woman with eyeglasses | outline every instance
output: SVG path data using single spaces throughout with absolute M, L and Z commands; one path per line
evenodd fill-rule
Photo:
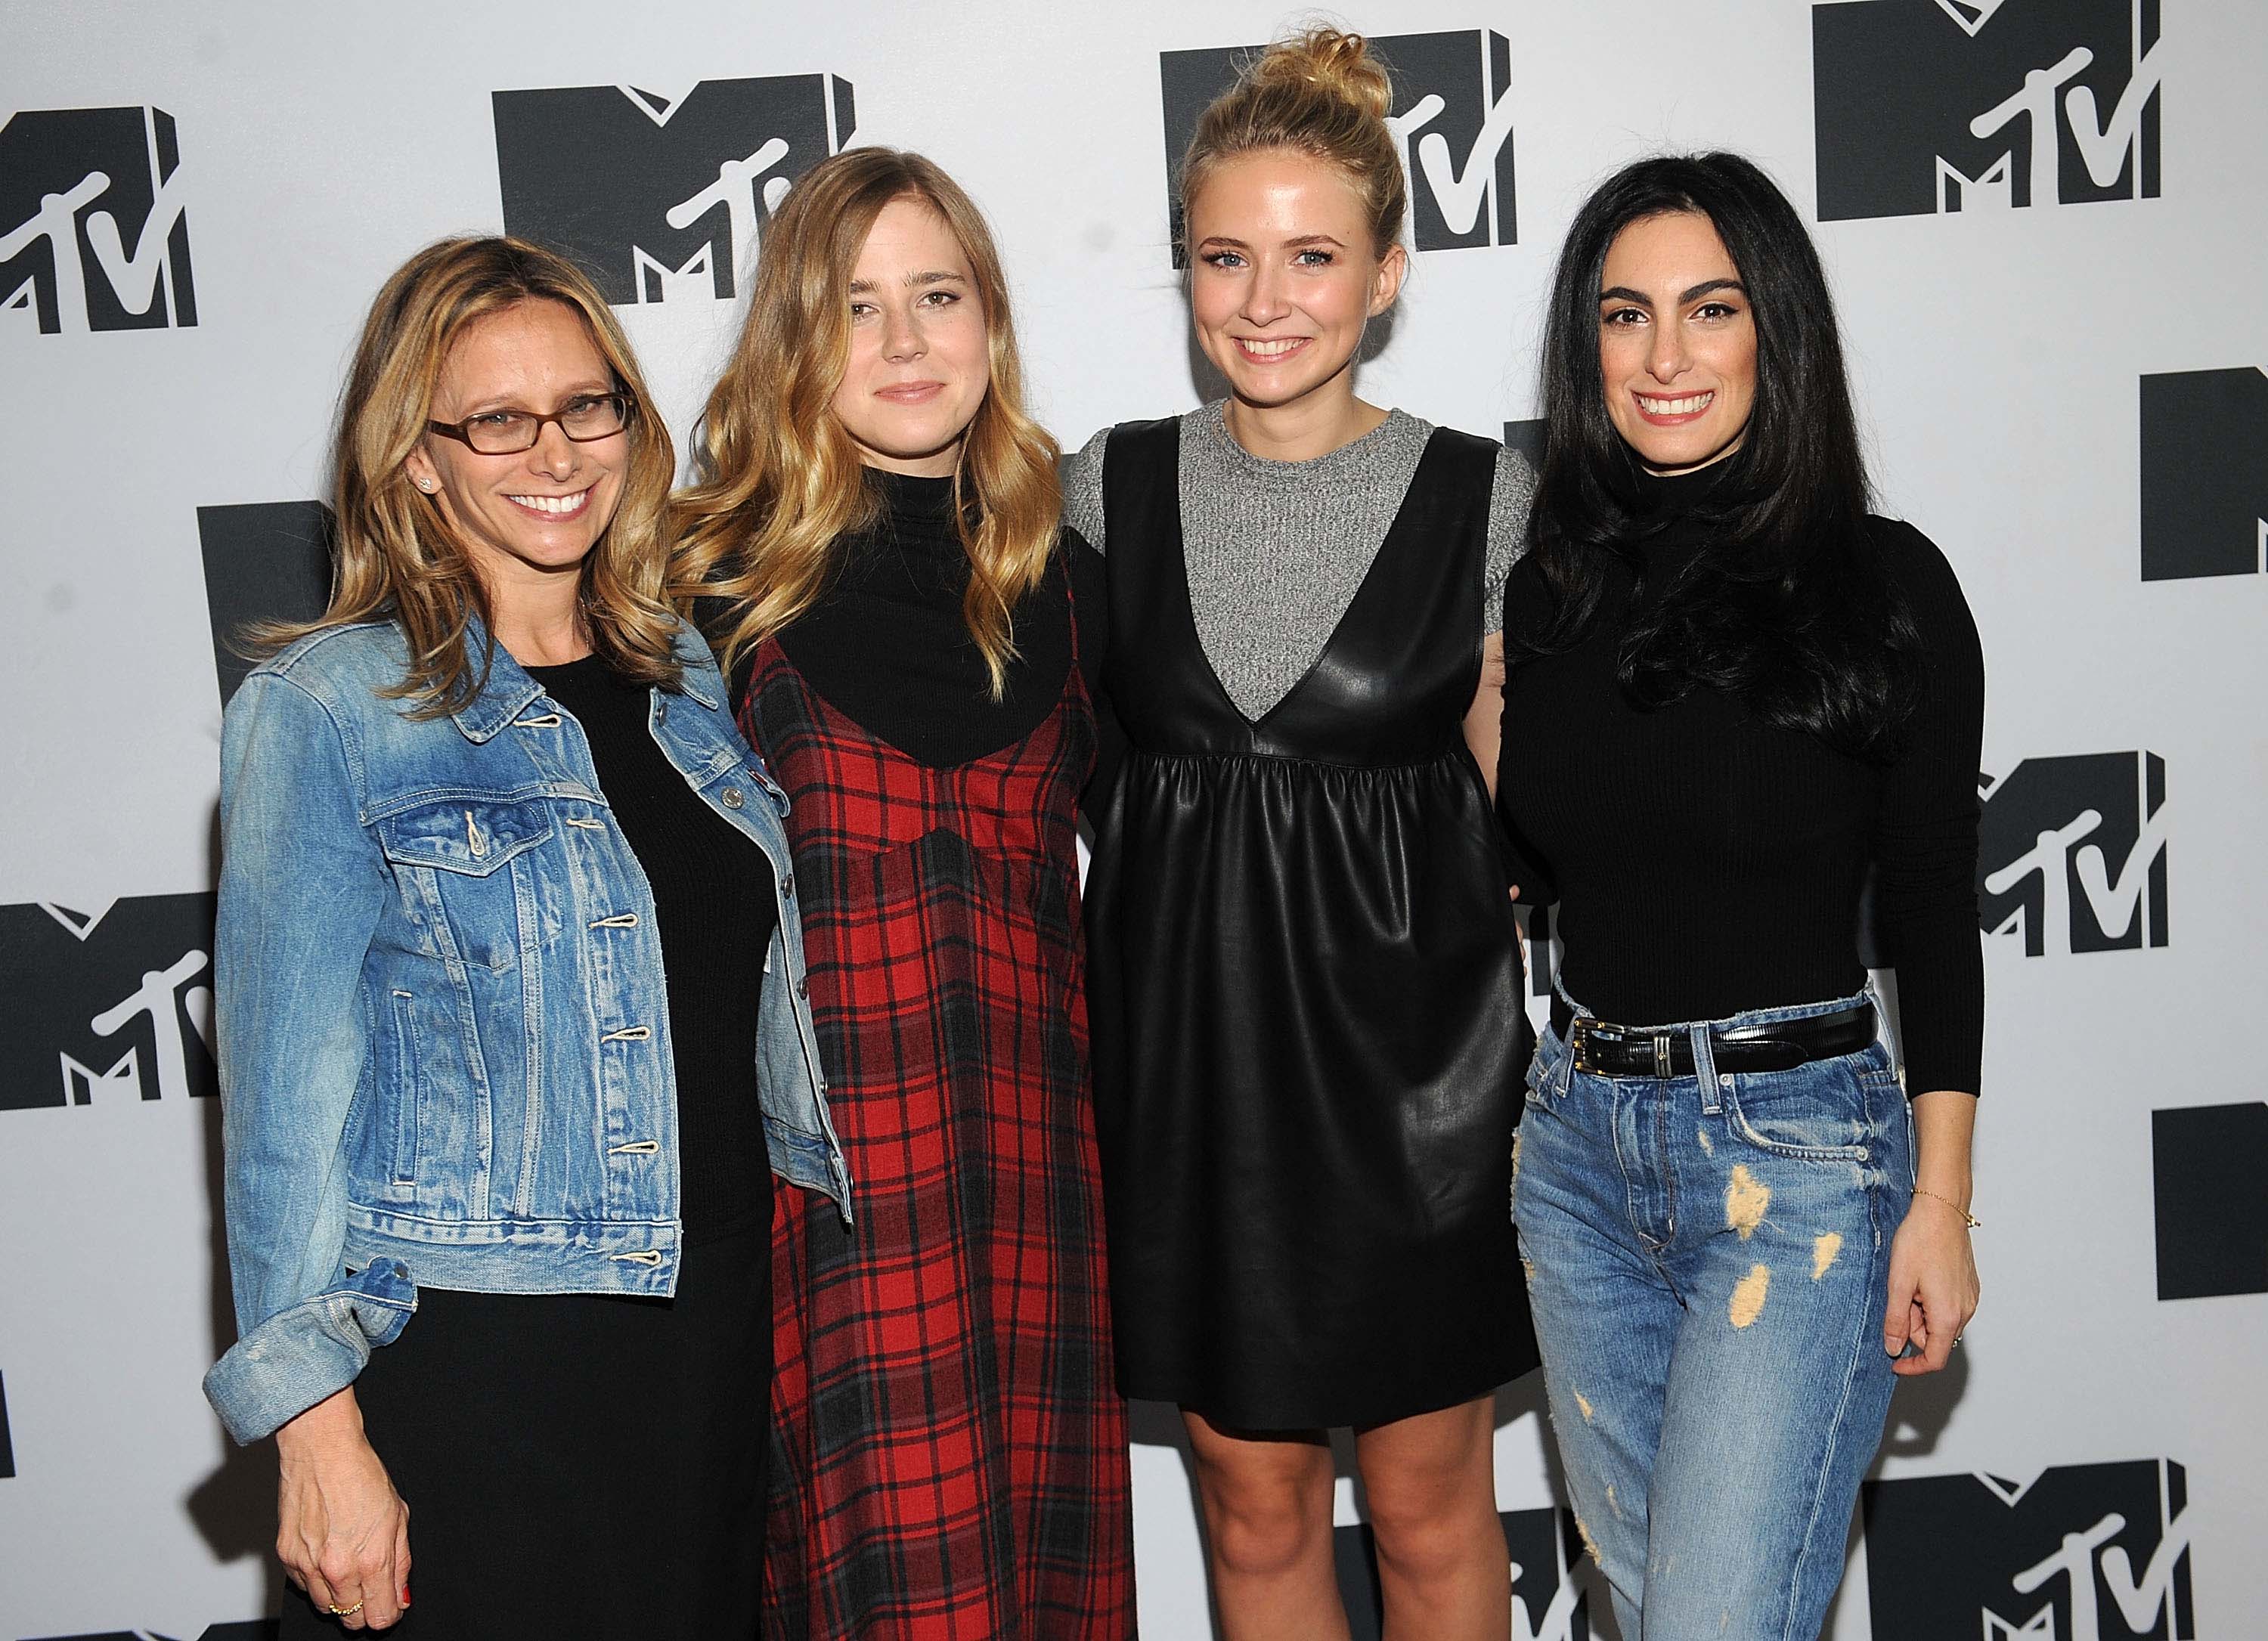
M 280 1464 L 278 1552 L 292 1585 L 283 1635 L 392 1627 L 416 1601 L 421 1640 L 754 1635 L 763 1543 L 772 1172 L 847 1205 L 848 1186 L 824 1109 L 777 789 L 734 727 L 714 660 L 663 596 L 672 446 L 605 298 L 564 259 L 516 239 L 443 241 L 391 277 L 369 315 L 342 401 L 335 451 L 338 577 L 328 610 L 305 628 L 277 630 L 225 716 L 217 982 L 229 1249 L 241 1338 L 206 1377 L 207 1393 L 238 1441 L 276 1437 Z

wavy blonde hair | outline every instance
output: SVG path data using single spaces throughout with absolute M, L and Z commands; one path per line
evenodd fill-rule
M 645 683 L 677 687 L 681 671 L 671 647 L 679 622 L 666 594 L 667 555 L 664 529 L 676 459 L 667 428 L 652 407 L 628 342 L 607 302 L 587 276 L 560 254 L 522 239 L 494 236 L 446 239 L 416 254 L 386 282 L 368 314 L 341 398 L 334 453 L 336 561 L 333 592 L 324 614 L 313 623 L 266 623 L 247 634 L 252 647 L 267 652 L 333 625 L 389 618 L 404 631 L 410 661 L 404 680 L 382 693 L 413 702 L 412 717 L 437 717 L 460 710 L 483 688 L 494 655 L 492 607 L 475 562 L 434 498 L 414 485 L 406 464 L 428 431 L 435 391 L 451 350 L 473 323 L 526 301 L 556 301 L 578 312 L 630 406 L 630 457 L 615 515 L 582 565 L 578 600 L 593 647 L 616 673 Z M 476 665 L 468 641 L 475 616 L 487 637 Z
M 995 700 L 1005 692 L 1015 604 L 1039 583 L 1056 538 L 1060 510 L 1056 443 L 1023 409 L 1023 377 L 999 256 L 984 218 L 965 192 L 930 160 L 911 152 L 865 146 L 824 159 L 793 185 L 764 233 L 747 319 L 733 354 L 708 401 L 696 442 L 696 483 L 680 497 L 671 590 L 681 606 L 720 596 L 733 606 L 721 625 L 722 656 L 727 673 L 748 649 L 796 621 L 825 591 L 843 535 L 875 522 L 880 502 L 853 441 L 829 408 L 849 364 L 851 282 L 865 239 L 886 205 L 910 198 L 932 208 L 953 232 L 970 267 L 988 333 L 990 384 L 967 431 L 954 476 L 955 511 L 971 570 L 962 607 L 968 631 L 986 660 Z
M 1226 160 L 1248 153 L 1285 151 L 1308 155 L 1339 168 L 1363 196 L 1375 254 L 1382 257 L 1399 239 L 1407 210 L 1407 184 L 1399 145 L 1385 121 L 1392 107 L 1393 86 L 1387 65 L 1371 52 L 1365 37 L 1323 26 L 1276 42 L 1242 69 L 1236 83 L 1205 108 L 1179 167 L 1179 190 L 1182 224 L 1211 169 Z

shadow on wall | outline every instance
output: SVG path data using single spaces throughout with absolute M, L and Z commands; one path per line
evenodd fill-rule
M 244 1448 L 227 1437 L 221 1463 L 188 1494 L 183 1504 L 191 1521 L 216 1558 L 225 1563 L 252 1556 L 259 1558 L 265 1573 L 262 1611 L 272 1614 L 279 1609 L 284 1588 L 280 1570 L 272 1555 L 276 1527 L 277 1468 L 274 1444 L 266 1440 Z M 224 1188 L 224 1156 L 221 1102 L 216 1098 L 202 1102 L 206 1186 L 209 1198 L 208 1293 L 211 1358 L 217 1359 L 237 1338 L 227 1254 Z M 217 805 L 208 820 L 209 881 L 218 881 L 220 854 Z
M 1870 1483 L 1881 1480 L 1887 1460 L 1922 1458 L 1934 1453 L 1970 1380 L 1971 1351 L 1965 1347 L 1952 1353 L 1946 1368 L 1934 1374 L 1901 1380 L 1896 1387 L 1882 1443 L 1867 1479 Z M 1851 1595 L 1848 1570 L 1860 1554 L 1863 1540 L 1859 1514 L 1855 1512 L 1846 1546 L 1845 1577 L 1822 1627 L 1820 1641 L 1853 1641 L 1862 1630 L 1856 1598 Z M 1845 1623 L 1846 1608 L 1852 1615 Z

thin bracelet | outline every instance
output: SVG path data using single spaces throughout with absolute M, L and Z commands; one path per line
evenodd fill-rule
M 1955 1208 L 1964 1220 L 1968 1228 L 1973 1229 L 1981 1228 L 1983 1223 L 1956 1202 L 1938 1193 L 1916 1187 L 1911 1188 L 1911 1195 L 1927 1196 Z

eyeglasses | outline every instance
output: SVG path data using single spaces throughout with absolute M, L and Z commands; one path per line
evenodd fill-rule
M 575 442 L 592 442 L 614 436 L 625 430 L 633 400 L 626 392 L 575 396 L 549 416 L 516 408 L 503 408 L 482 413 L 453 423 L 429 419 L 429 430 L 460 440 L 479 453 L 496 454 L 519 453 L 534 447 L 546 423 L 557 423 L 567 438 Z

